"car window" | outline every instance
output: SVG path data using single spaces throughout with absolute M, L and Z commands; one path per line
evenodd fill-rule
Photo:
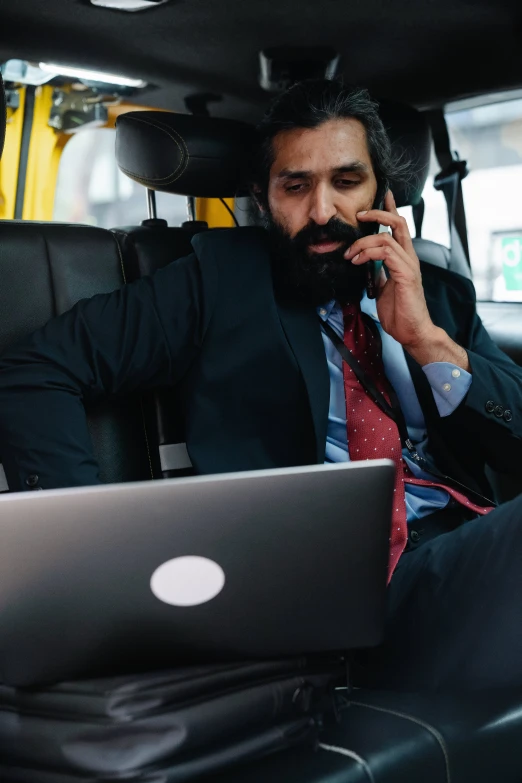
M 522 98 L 449 111 L 446 116 L 452 144 L 462 159 L 467 160 L 470 173 L 463 182 L 463 190 L 467 220 L 470 254 L 478 299 L 500 301 L 522 301 Z
M 54 207 L 53 220 L 66 222 L 85 223 L 105 228 L 129 225 L 139 225 L 147 216 L 146 191 L 144 187 L 131 180 L 119 171 L 115 158 L 115 131 L 111 129 L 85 129 L 72 136 L 65 147 L 60 161 Z M 158 217 L 166 219 L 170 225 L 177 226 L 187 219 L 186 199 L 181 196 L 156 193 Z

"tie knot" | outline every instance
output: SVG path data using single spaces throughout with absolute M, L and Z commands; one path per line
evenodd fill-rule
M 360 312 L 360 303 L 351 302 L 343 306 L 343 314 L 344 318 L 348 318 L 352 317 L 356 315 Z

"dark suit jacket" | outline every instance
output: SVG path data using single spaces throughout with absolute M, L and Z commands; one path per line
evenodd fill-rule
M 85 300 L 32 335 L 26 342 L 11 349 L 0 360 L 0 453 L 11 489 L 23 489 L 27 476 L 38 473 L 43 488 L 93 484 L 99 480 L 82 402 L 168 385 L 177 385 L 184 412 L 187 448 L 198 474 L 320 463 L 324 461 L 329 397 L 329 377 L 321 334 L 314 308 L 275 300 L 266 237 L 261 229 L 215 230 L 193 238 L 194 253 L 154 274 L 115 292 Z M 484 471 L 486 463 L 501 471 L 518 472 L 522 463 L 522 370 L 493 344 L 476 313 L 474 289 L 468 280 L 439 268 L 422 265 L 425 292 L 432 320 L 468 351 L 474 380 L 466 397 L 456 411 L 444 419 L 439 416 L 430 387 L 421 368 L 409 359 L 410 368 L 426 421 L 432 458 L 440 470 L 486 495 L 490 492 Z M 510 421 L 487 410 L 489 400 L 513 412 Z

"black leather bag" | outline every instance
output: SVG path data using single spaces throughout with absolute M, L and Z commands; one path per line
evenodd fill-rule
M 305 659 L 274 662 L 184 668 L 166 672 L 72 682 L 41 688 L 24 689 L 0 686 L 0 780 L 11 783 L 74 783 L 78 781 L 102 783 L 119 779 L 152 783 L 176 783 L 189 780 L 239 761 L 264 755 L 302 743 L 314 744 L 324 715 L 334 712 L 335 686 L 342 683 L 343 670 L 340 663 L 311 663 Z

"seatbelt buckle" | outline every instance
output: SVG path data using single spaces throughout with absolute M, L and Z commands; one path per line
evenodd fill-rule
M 407 438 L 404 444 L 408 450 L 411 458 L 415 460 L 418 464 L 424 461 L 420 456 L 416 448 L 410 438 Z

